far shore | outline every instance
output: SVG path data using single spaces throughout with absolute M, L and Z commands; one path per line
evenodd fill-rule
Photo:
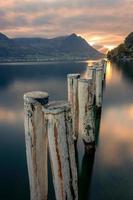
M 83 62 L 87 63 L 90 62 L 94 62 L 98 61 L 102 59 L 103 59 L 105 58 L 100 58 L 98 59 L 78 59 L 74 60 L 76 59 L 62 60 L 51 60 L 45 61 L 47 60 L 40 61 L 34 60 L 36 61 L 10 61 L 0 62 L 0 65 L 29 65 L 34 64 L 32 65 L 41 64 L 39 65 L 44 64 L 48 64 L 63 63 L 79 63 Z

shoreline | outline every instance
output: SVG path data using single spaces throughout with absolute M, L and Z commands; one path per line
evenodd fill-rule
M 100 58 L 98 59 L 85 59 L 79 60 L 81 59 L 77 60 L 79 59 L 75 60 L 56 60 L 42 61 L 36 61 L 38 60 L 32 61 L 10 61 L 0 62 L 0 66 L 3 65 L 29 65 L 34 64 L 32 65 L 41 64 L 39 65 L 44 64 L 53 64 L 58 63 L 56 64 L 61 63 L 80 63 L 85 62 L 83 63 L 94 62 L 105 58 Z
M 129 62 L 133 62 L 133 58 L 125 58 L 124 56 L 124 58 L 110 59 L 108 57 L 108 60 L 112 62 L 121 63 L 121 62 L 124 63 Z

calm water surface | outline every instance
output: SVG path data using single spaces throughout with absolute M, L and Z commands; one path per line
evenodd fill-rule
M 108 63 L 106 81 L 106 88 L 104 91 L 104 96 L 102 113 L 100 131 L 95 155 L 85 155 L 83 149 L 79 144 L 79 171 L 82 181 L 82 198 L 79 200 L 133 200 L 133 136 L 133 64 L 122 66 Z M 26 163 L 23 118 L 23 93 L 34 90 L 43 90 L 49 92 L 51 100 L 67 99 L 67 86 L 66 77 L 68 73 L 80 73 L 85 75 L 86 71 L 87 63 L 54 63 L 52 64 L 46 64 L 16 65 L 18 64 L 0 66 L 0 200 L 7 200 L 11 199 L 16 200 L 29 200 L 29 189 L 27 169 Z M 50 192 L 49 200 L 54 200 L 53 193 Z M 52 191 L 52 184 L 50 180 L 49 186 L 49 190 Z

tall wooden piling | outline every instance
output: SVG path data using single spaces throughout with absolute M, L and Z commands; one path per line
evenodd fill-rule
M 107 62 L 106 60 L 102 60 L 100 63 L 100 67 L 104 68 L 103 69 L 103 81 L 105 81 L 106 74 L 106 70 Z
M 92 79 L 93 88 L 94 94 L 95 96 L 96 84 L 96 69 L 97 65 L 92 66 L 94 67 L 90 67 L 88 77 L 88 79 Z
M 107 62 L 108 61 L 104 60 L 104 77 L 106 77 L 106 74 Z
M 43 114 L 42 107 L 45 106 L 48 102 L 48 94 L 44 92 L 29 92 L 31 93 L 26 93 L 24 96 L 24 106 L 25 116 L 24 114 L 25 120 L 25 133 L 26 149 L 28 168 L 29 177 L 30 189 L 30 199 L 33 200 L 47 200 L 48 198 L 48 186 L 47 179 L 48 181 L 47 168 L 47 136 L 44 117 L 44 112 Z
M 69 74 L 67 75 L 68 85 L 68 102 L 70 103 L 71 107 L 72 115 L 73 127 L 74 139 L 77 139 L 78 135 L 78 79 L 80 78 L 80 74 Z
M 101 107 L 102 105 L 102 84 L 103 72 L 103 68 L 99 67 L 97 67 L 96 70 L 96 105 L 97 107 Z
M 78 90 L 79 108 L 79 135 L 80 133 L 82 137 L 84 142 L 85 143 L 87 148 L 90 146 L 94 145 L 95 141 L 95 131 L 94 114 L 94 103 L 93 105 L 94 97 L 94 92 L 93 88 L 92 79 L 87 79 L 89 80 L 83 79 L 79 79 L 78 84 Z
M 93 66 L 88 66 L 87 68 L 86 75 L 87 73 L 86 79 L 91 78 L 92 78 L 92 73 L 91 68 L 92 70 Z
M 52 172 L 53 174 L 53 179 L 56 197 L 57 200 L 67 200 L 65 199 L 74 200 L 78 200 L 78 195 L 77 174 L 77 170 L 75 156 L 74 142 L 73 138 L 72 119 L 70 106 L 68 103 L 64 102 L 53 102 L 45 109 L 44 110 L 47 122 L 47 127 L 48 139 L 50 155 Z

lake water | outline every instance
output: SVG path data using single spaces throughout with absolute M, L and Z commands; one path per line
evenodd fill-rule
M 95 155 L 89 155 L 83 154 L 82 148 L 79 149 L 79 171 L 82 182 L 81 187 L 81 196 L 80 200 L 133 200 L 133 135 L 133 65 L 117 65 L 108 63 L 106 79 L 106 87 L 104 91 L 103 107 L 102 111 L 100 129 Z M 88 63 L 54 63 L 50 64 L 24 64 L 0 65 L 0 200 L 7 200 L 11 199 L 16 200 L 29 200 L 29 189 L 25 150 L 23 119 L 23 93 L 34 90 L 40 90 L 47 91 L 50 96 L 50 100 L 56 100 L 67 99 L 67 73 L 80 73 L 85 75 Z M 52 191 L 50 193 L 49 200 L 54 200 Z M 49 190 L 53 191 L 52 185 L 50 180 L 49 186 Z

